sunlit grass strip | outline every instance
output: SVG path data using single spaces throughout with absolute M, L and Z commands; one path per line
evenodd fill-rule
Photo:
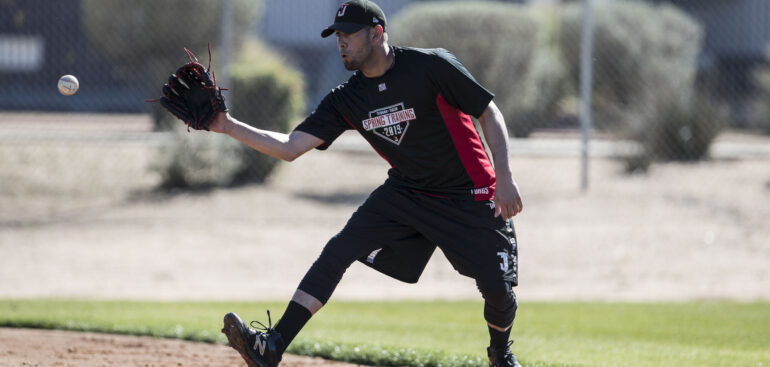
M 513 334 L 516 339 L 514 350 L 526 366 L 554 367 L 575 366 L 770 366 L 770 303 L 697 302 L 662 304 L 592 303 L 525 303 L 521 304 Z M 371 365 L 392 366 L 484 366 L 486 362 L 485 349 L 488 339 L 480 302 L 333 302 L 314 317 L 291 346 L 291 353 Z M 258 302 L 162 302 L 51 300 L 0 300 L 0 326 L 63 329 L 115 333 L 223 343 L 226 339 L 220 332 L 222 315 L 233 310 L 247 320 L 256 319 L 266 323 L 265 309 L 271 309 L 275 323 L 286 303 Z

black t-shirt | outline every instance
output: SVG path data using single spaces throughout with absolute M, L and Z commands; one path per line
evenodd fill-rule
M 495 96 L 479 84 L 453 55 L 445 49 L 425 49 L 392 47 L 395 57 L 394 65 L 381 77 L 368 78 L 357 72 L 346 82 L 338 86 L 326 95 L 315 111 L 294 129 L 316 136 L 325 141 L 318 149 L 325 149 L 347 129 L 356 129 L 393 168 L 388 171 L 390 183 L 432 195 L 447 197 L 465 197 L 477 200 L 491 200 L 494 191 L 495 181 L 494 170 L 478 133 L 469 115 L 479 117 Z

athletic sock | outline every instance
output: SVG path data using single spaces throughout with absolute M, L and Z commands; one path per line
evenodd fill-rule
M 507 347 L 507 343 L 508 343 L 511 331 L 512 328 L 508 328 L 506 331 L 502 332 L 498 330 L 488 326 L 490 337 L 490 346 L 494 347 L 496 350 L 498 349 Z
M 286 347 L 289 345 L 299 332 L 310 319 L 312 317 L 312 313 L 308 309 L 296 302 L 290 301 L 283 315 L 274 328 L 281 336 Z

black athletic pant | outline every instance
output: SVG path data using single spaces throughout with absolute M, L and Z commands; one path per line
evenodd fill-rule
M 512 323 L 516 310 L 516 299 L 511 287 L 517 285 L 517 247 L 515 233 L 511 222 L 494 217 L 492 202 L 442 198 L 397 187 L 386 183 L 374 191 L 352 216 L 343 229 L 328 242 L 320 255 L 300 283 L 299 288 L 326 304 L 346 270 L 354 261 L 358 260 L 394 278 L 408 282 L 416 282 L 437 245 L 458 272 L 476 280 L 476 284 L 485 301 L 484 315 L 486 320 L 496 326 L 505 327 Z

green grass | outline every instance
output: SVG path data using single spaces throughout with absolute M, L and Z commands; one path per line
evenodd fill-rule
M 664 304 L 591 303 L 521 303 L 514 328 L 514 350 L 525 366 L 553 367 L 558 366 L 737 366 L 770 367 L 770 303 L 693 302 Z M 480 302 L 332 302 L 313 318 L 292 345 L 290 352 L 361 363 L 396 366 L 482 366 L 485 362 L 485 349 L 488 339 Z M 32 327 L 111 332 L 224 343 L 225 339 L 219 331 L 223 314 L 232 310 L 248 320 L 255 319 L 266 323 L 265 309 L 272 309 L 274 322 L 285 307 L 284 303 L 83 301 L 60 300 L 0 300 L 0 326 Z

